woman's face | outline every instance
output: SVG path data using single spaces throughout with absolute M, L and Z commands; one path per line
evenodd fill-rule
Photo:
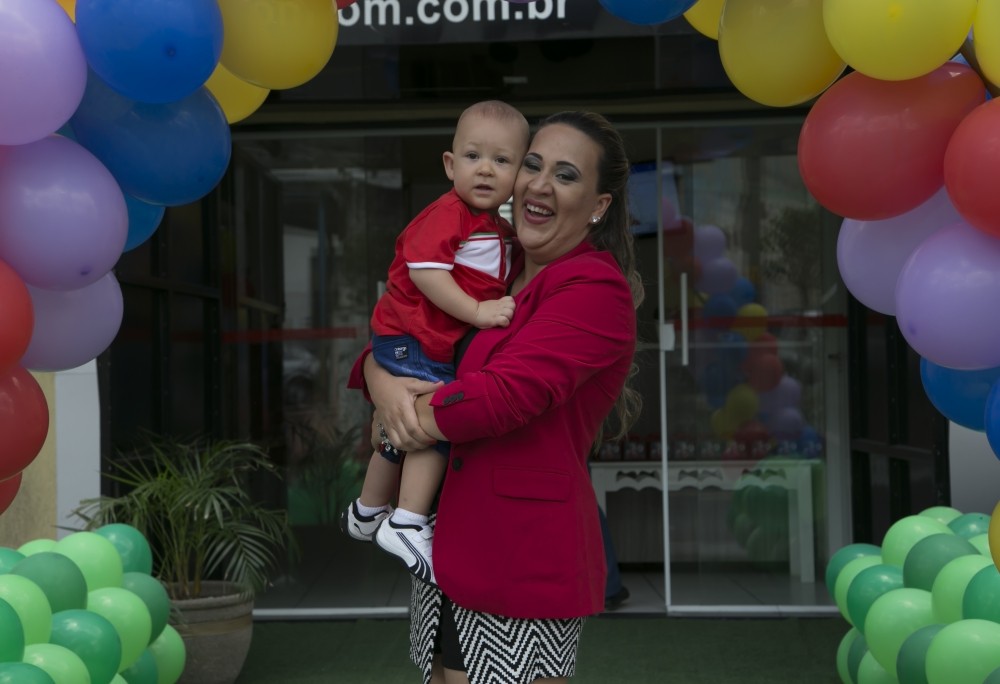
M 544 265 L 571 251 L 588 236 L 593 217 L 602 217 L 611 201 L 610 194 L 597 192 L 598 168 L 601 151 L 597 143 L 574 127 L 564 124 L 551 124 L 539 130 L 534 137 L 515 181 L 513 215 L 518 237 L 527 258 L 535 264 Z

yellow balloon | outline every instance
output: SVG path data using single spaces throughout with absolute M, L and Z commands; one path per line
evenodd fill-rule
M 727 413 L 724 409 L 716 409 L 710 416 L 710 427 L 712 431 L 718 438 L 726 440 L 731 439 L 736 429 L 737 425 Z
M 221 106 L 229 123 L 235 123 L 247 117 L 258 109 L 264 102 L 270 91 L 238 78 L 223 66 L 219 64 L 205 85 Z
M 75 12 L 76 0 L 57 0 L 59 4 L 75 23 Z
M 750 320 L 745 320 L 738 326 L 733 326 L 732 330 L 741 334 L 749 341 L 754 341 L 766 331 L 767 327 L 767 320 L 768 312 L 762 305 L 755 303 L 750 303 L 739 308 L 737 312 L 737 318 Z
M 337 38 L 339 26 L 335 0 L 219 0 L 224 26 L 224 43 L 220 61 L 234 76 L 266 89 L 289 89 L 307 82 L 321 71 L 332 55 Z
M 827 38 L 823 25 L 823 4 L 817 0 L 740 0 L 724 3 L 719 26 L 719 48 L 723 66 L 733 85 L 749 98 L 765 105 L 779 107 L 797 105 L 812 99 L 821 93 L 838 78 L 846 66 Z
M 829 39 L 840 56 L 854 69 L 868 76 L 883 80 L 907 80 L 930 73 L 956 54 L 972 27 L 978 0 L 822 0 L 823 17 Z
M 1000 503 L 994 508 L 988 528 L 988 546 L 994 563 L 1000 570 Z
M 717 40 L 719 36 L 719 24 L 725 0 L 699 0 L 692 7 L 685 12 L 683 16 L 697 31 L 710 38 Z
M 748 384 L 739 384 L 732 388 L 727 395 L 723 409 L 732 422 L 739 425 L 753 418 L 758 413 L 759 401 L 757 393 Z
M 986 79 L 994 84 L 1000 83 L 1000 0 L 979 0 L 978 9 L 973 24 L 973 42 L 976 58 Z

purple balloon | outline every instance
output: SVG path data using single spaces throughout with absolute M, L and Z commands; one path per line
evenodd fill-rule
M 19 145 L 39 140 L 56 131 L 68 121 L 81 101 L 86 84 L 87 74 L 86 62 L 74 25 L 64 10 L 54 0 L 0 0 L 0 145 Z
M 878 312 L 888 315 L 896 315 L 896 283 L 906 261 L 916 248 L 935 231 L 963 220 L 949 199 L 946 189 L 942 187 L 936 194 L 919 206 L 901 215 L 883 220 L 866 221 L 847 218 L 843 222 L 838 236 L 837 257 L 840 273 L 849 291 L 864 305 Z
M 698 289 L 709 294 L 721 294 L 729 292 L 735 285 L 739 276 L 736 266 L 727 258 L 722 257 L 701 263 L 701 274 L 696 284 Z
M 49 289 L 78 289 L 96 281 L 111 269 L 121 254 L 127 238 L 128 218 L 124 197 L 113 176 L 96 157 L 74 141 L 56 134 L 29 144 L 0 148 L 0 257 L 12 267 L 28 285 Z
M 28 287 L 36 315 L 31 341 L 20 363 L 27 369 L 37 371 L 57 371 L 78 367 L 95 358 L 109 346 L 117 334 L 123 318 L 123 301 L 121 289 L 113 273 L 109 272 L 96 282 L 78 290 L 59 291 Z
M 693 235 L 693 254 L 703 265 L 724 255 L 726 250 L 727 240 L 724 232 L 717 226 L 707 224 L 694 227 Z
M 773 437 L 778 440 L 797 440 L 801 434 L 804 423 L 803 416 L 797 408 L 787 407 L 778 410 L 768 416 L 767 420 L 763 423 Z
M 904 265 L 896 286 L 897 321 L 904 338 L 919 355 L 938 365 L 959 370 L 982 370 L 1000 366 L 1000 318 L 997 314 L 997 306 L 1000 301 L 1000 241 L 962 222 L 946 227 L 934 233 L 919 245 Z
M 786 408 L 795 408 L 800 405 L 802 391 L 801 382 L 785 374 L 781 379 L 776 387 L 769 391 L 758 394 L 758 407 L 760 412 L 766 414 L 772 414 Z

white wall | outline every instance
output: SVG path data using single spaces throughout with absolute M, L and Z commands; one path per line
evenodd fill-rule
M 985 433 L 972 430 L 950 422 L 949 429 L 950 472 L 952 507 L 964 513 L 976 512 L 990 515 L 1000 499 L 1000 460 L 994 454 L 988 443 Z
M 80 367 L 55 373 L 55 403 L 50 409 L 53 418 L 56 452 L 56 478 L 57 518 L 54 522 L 57 527 L 81 527 L 80 522 L 70 517 L 68 513 L 84 499 L 100 495 L 100 413 L 96 362 L 92 361 Z M 57 529 L 57 539 L 65 536 L 69 531 Z

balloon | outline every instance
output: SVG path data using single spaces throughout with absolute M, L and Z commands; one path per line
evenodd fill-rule
M 971 512 L 962 515 L 948 523 L 949 528 L 957 535 L 965 539 L 969 539 L 980 534 L 987 533 L 990 525 L 990 517 L 983 513 Z
M 944 3 L 933 0 L 916 0 L 904 9 L 892 0 L 823 0 L 823 15 L 826 32 L 837 53 L 855 70 L 873 78 L 894 81 L 916 78 L 934 70 L 957 52 L 968 34 L 976 9 L 977 0 L 954 0 Z
M 765 105 L 779 107 L 801 104 L 821 94 L 841 75 L 846 65 L 829 43 L 823 25 L 822 5 L 818 3 L 804 3 L 793 0 L 744 0 L 723 5 L 718 32 L 719 51 L 723 66 L 732 83 L 747 97 Z
M 339 20 L 335 7 L 329 0 L 284 0 L 280 3 L 266 3 L 255 0 L 219 0 L 225 28 L 225 39 L 220 62 L 236 77 L 267 89 L 288 89 L 305 83 L 319 73 L 330 59 L 338 36 Z
M 984 415 L 985 429 L 989 444 L 995 455 L 1000 459 L 1000 382 L 995 382 L 987 397 Z
M 800 383 L 786 374 L 774 389 L 759 394 L 759 408 L 762 413 L 769 414 L 788 408 L 795 408 L 800 405 L 802 391 Z
M 933 534 L 917 541 L 906 555 L 903 566 L 904 584 L 909 587 L 931 591 L 938 574 L 947 563 L 956 558 L 967 555 L 979 555 L 977 550 L 966 539 L 955 534 Z
M 159 637 L 167 623 L 170 613 L 170 599 L 164 586 L 159 580 L 145 573 L 137 572 L 126 572 L 123 577 L 122 587 L 134 593 L 141 599 L 148 609 L 151 620 L 151 631 L 150 642 L 154 641 Z
M 82 572 L 85 579 L 88 593 L 92 593 L 98 589 L 106 587 L 121 587 L 123 575 L 122 561 L 114 545 L 107 539 L 93 532 L 82 531 L 73 533 L 58 541 L 52 551 L 62 554 L 75 562 Z
M 158 674 L 156 661 L 152 653 L 147 649 L 142 652 L 137 660 L 131 665 L 121 672 L 121 676 L 127 684 L 157 684 L 158 678 Z
M 973 43 L 976 60 L 979 64 L 985 79 L 992 83 L 1000 83 L 1000 25 L 1000 0 L 978 0 L 978 4 L 973 22 Z
M 839 643 L 836 655 L 836 668 L 842 684 L 852 684 L 853 680 L 849 673 L 848 664 L 848 657 L 851 647 L 855 641 L 859 634 L 857 629 L 851 628 L 844 636 Z
M 733 326 L 733 330 L 740 333 L 749 341 L 754 341 L 766 332 L 768 311 L 761 304 L 751 303 L 740 307 L 737 312 L 737 316 L 740 320 L 738 325 Z
M 22 474 L 19 473 L 5 480 L 0 480 L 0 514 L 6 511 L 14 501 L 22 483 Z M 3 565 L 2 558 L 0 558 L 0 572 L 3 572 Z
M 996 622 L 1000 621 L 1000 574 L 995 566 L 987 566 L 974 574 L 968 583 L 962 598 L 962 619 L 982 619 Z
M 857 682 L 857 676 L 861 661 L 869 652 L 865 638 L 859 633 L 849 648 L 847 658 L 847 668 L 850 679 L 849 681 L 853 684 Z
M 991 555 L 989 546 L 988 533 L 981 533 L 968 538 L 969 541 L 983 556 L 990 557 Z
M 21 560 L 26 557 L 24 554 L 17 550 L 7 547 L 0 547 L 0 574 L 7 573 L 12 568 Z
M 136 572 L 140 573 L 151 574 L 152 570 L 152 552 L 148 541 L 138 529 L 130 525 L 122 523 L 110 523 L 93 530 L 97 534 L 109 540 L 114 545 L 122 560 L 124 573 Z
M 70 650 L 62 646 L 48 643 L 35 643 L 25 647 L 24 662 L 31 664 L 45 671 L 56 684 L 79 684 L 89 682 L 90 676 L 85 664 L 77 655 Z
M 21 362 L 25 367 L 39 371 L 55 371 L 76 368 L 95 358 L 109 347 L 117 335 L 122 322 L 124 306 L 121 290 L 113 272 L 108 272 L 97 282 L 76 290 L 58 291 L 29 287 L 35 313 L 34 334 Z
M 111 269 L 119 258 L 127 236 L 127 210 L 120 189 L 111 174 L 95 156 L 75 142 L 62 136 L 53 135 L 29 144 L 0 149 L 0 255 L 28 285 L 59 290 L 77 289 L 95 282 Z
M 24 630 L 19 615 L 12 605 L 5 600 L 0 599 L 0 633 L 3 637 L 0 641 L 0 663 L 7 661 L 18 661 L 22 660 L 25 643 Z
M 9 604 L 17 614 L 23 627 L 24 639 L 24 644 L 44 643 L 48 641 L 51 628 L 51 610 L 45 594 L 39 586 L 27 578 L 8 573 L 0 576 L 0 599 Z
M 1000 144 L 1000 101 L 993 99 L 977 107 L 960 121 L 948 143 L 944 159 L 944 182 L 954 206 L 970 225 L 993 237 L 1000 237 L 1000 219 L 995 213 L 1000 207 L 1000 201 L 992 191 L 987 179 L 1000 170 L 997 160 L 986 151 Z
M 70 117 L 80 103 L 86 79 L 86 61 L 72 22 L 56 3 L 33 0 L 5 0 L 0 8 L 4 19 L 0 23 L 0 139 L 0 145 L 21 145 L 41 139 L 59 129 Z
M 947 506 L 933 506 L 919 512 L 920 515 L 932 518 L 947 525 L 951 521 L 963 514 L 953 507 Z
M 932 640 L 943 628 L 945 624 L 932 624 L 917 630 L 906 638 L 900 648 L 896 659 L 897 674 L 900 684 L 927 684 L 926 673 L 926 654 Z
M 857 673 L 857 680 L 858 684 L 897 684 L 896 678 L 891 675 L 878 663 L 873 654 L 869 650 L 860 661 Z
M 721 257 L 701 262 L 701 274 L 696 284 L 697 289 L 710 294 L 722 294 L 731 290 L 735 285 L 739 276 L 736 266 L 727 258 Z
M 981 555 L 963 555 L 948 561 L 940 570 L 932 585 L 932 604 L 936 621 L 946 624 L 962 619 L 962 608 L 964 595 L 970 581 L 981 570 L 992 565 L 990 559 Z
M 121 661 L 121 640 L 113 624 L 104 617 L 88 610 L 77 609 L 57 612 L 53 615 L 50 642 L 68 649 L 79 657 L 87 669 L 92 684 L 106 684 L 112 680 Z
M 958 684 L 964 682 L 983 682 L 986 677 L 1000 665 L 1000 624 L 981 620 L 970 620 L 966 619 L 946 626 L 935 635 L 927 650 L 926 661 L 927 684 Z
M 921 359 L 920 364 L 921 379 L 926 393 L 934 406 L 948 419 L 970 429 L 981 431 L 985 430 L 985 410 L 987 398 L 992 387 L 1000 376 L 1000 367 L 981 370 L 956 370 L 940 366 L 926 359 Z
M 53 613 L 71 609 L 81 609 L 85 607 L 87 591 L 85 579 L 81 571 L 72 560 L 63 555 L 53 552 L 42 552 L 25 558 L 10 570 L 11 574 L 22 576 L 32 581 L 44 592 Z
M 18 551 L 26 557 L 40 553 L 52 551 L 57 543 L 55 540 L 41 538 L 27 542 L 19 547 Z
M 137 661 L 149 643 L 152 625 L 150 614 L 143 601 L 135 593 L 119 587 L 106 587 L 90 592 L 88 596 L 88 609 L 104 617 L 113 624 L 121 640 L 122 656 L 117 671 L 121 672 Z
M 219 64 L 205 85 L 216 99 L 225 114 L 227 121 L 232 124 L 244 119 L 256 111 L 265 101 L 271 90 L 261 87 L 238 78 L 226 69 L 223 65 Z
M 733 318 L 737 315 L 738 308 L 734 301 L 728 295 L 722 294 L 714 294 L 705 301 L 701 311 L 702 318 Z
M 890 526 L 883 539 L 882 546 L 882 554 L 886 563 L 902 567 L 907 555 L 914 545 L 922 539 L 933 534 L 953 534 L 945 524 L 926 516 L 910 515 L 898 520 Z
M 903 587 L 903 573 L 898 566 L 879 564 L 862 569 L 851 582 L 848 587 L 845 598 L 848 620 L 854 627 L 864 634 L 865 618 L 875 600 L 889 591 Z
M 905 213 L 930 199 L 945 182 L 943 160 L 952 135 L 967 114 L 985 100 L 983 82 L 970 67 L 950 62 L 927 75 L 905 81 L 880 81 L 856 72 L 847 75 L 827 90 L 811 108 L 801 129 L 798 146 L 798 163 L 805 186 L 821 205 L 838 215 L 861 220 L 882 220 Z M 962 212 L 949 186 L 949 194 L 957 209 Z
M 774 439 L 798 441 L 804 426 L 804 419 L 798 408 L 786 407 L 768 413 L 765 419 L 765 425 Z
M 881 556 L 873 555 L 871 556 L 862 556 L 852 559 L 846 563 L 836 577 L 834 585 L 833 598 L 842 616 L 850 622 L 850 616 L 847 604 L 847 595 L 850 585 L 860 572 L 868 568 L 882 564 Z
M 723 257 L 725 253 L 727 240 L 724 232 L 717 226 L 707 224 L 695 226 L 693 234 L 693 251 L 696 258 L 703 263 Z
M 70 122 L 79 142 L 107 166 L 125 193 L 148 203 L 169 206 L 192 203 L 210 192 L 224 175 L 231 156 L 231 135 L 224 113 L 209 92 L 203 88 L 176 102 L 162 104 L 140 103 L 117 94 L 90 71 L 85 96 Z
M 49 415 L 45 397 L 36 380 L 22 367 L 14 366 L 5 371 L 0 371 L 0 433 L 3 437 L 3 447 L 0 451 L 0 480 L 5 480 L 18 474 L 32 462 L 42 447 L 48 432 Z
M 757 414 L 758 408 L 758 399 L 757 394 L 748 384 L 739 384 L 728 392 L 724 409 L 737 426 L 738 426 L 751 419 Z
M 128 195 L 124 195 L 127 209 L 128 221 L 128 230 L 127 239 L 122 251 L 129 251 L 139 246 L 149 239 L 159 226 L 165 214 L 165 207 L 148 203 Z
M 76 23 L 80 42 L 90 67 L 115 90 L 127 97 L 141 102 L 160 103 L 174 102 L 190 95 L 201 87 L 213 72 L 222 52 L 223 36 L 222 16 L 216 0 L 144 0 L 140 2 L 123 2 L 119 0 L 77 0 Z
M 149 650 L 155 659 L 159 676 L 158 684 L 173 684 L 181 677 L 186 661 L 186 647 L 181 637 L 174 627 L 167 624 L 157 639 L 149 646 Z
M 653 25 L 663 23 L 680 16 L 695 4 L 695 0 L 600 0 L 601 6 L 612 15 L 632 23 L 643 25 Z
M 0 684 L 56 684 L 50 675 L 43 670 L 34 665 L 22 662 L 0 662 Z
M 26 349 L 31 336 L 34 318 L 30 297 L 23 281 L 18 274 L 0 259 L 0 372 L 17 363 Z
M 1000 294 L 1000 241 L 961 223 L 937 231 L 917 247 L 904 266 L 897 283 L 896 296 L 897 321 L 904 338 L 919 355 L 938 365 L 958 370 L 982 370 L 1000 366 L 1000 346 L 995 343 L 1000 337 L 1000 320 L 990 315 Z
M 757 291 L 751 280 L 739 275 L 732 289 L 727 294 L 735 303 L 739 307 L 754 302 L 757 297 Z
M 747 379 L 747 384 L 757 392 L 766 392 L 774 389 L 778 385 L 785 373 L 783 363 L 777 355 L 772 354 L 750 353 L 740 367 Z
M 718 40 L 720 20 L 725 0 L 698 0 L 683 16 L 697 31 L 714 40 Z
M 869 649 L 879 664 L 895 678 L 897 657 L 902 644 L 908 637 L 919 629 L 934 623 L 930 592 L 924 590 L 909 588 L 900 588 L 885 593 L 873 602 L 866 617 L 864 633 Z
M 838 235 L 837 256 L 839 271 L 848 290 L 864 305 L 883 314 L 894 316 L 896 312 L 895 294 L 898 277 L 906 261 L 919 244 L 937 230 L 963 220 L 949 200 L 945 187 L 941 187 L 929 200 L 898 216 L 881 220 L 866 221 L 847 218 L 843 221 Z
M 880 556 L 882 550 L 877 546 L 866 543 L 853 543 L 840 548 L 833 554 L 827 564 L 824 580 L 829 594 L 834 596 L 834 585 L 841 570 L 853 559 L 869 556 Z

